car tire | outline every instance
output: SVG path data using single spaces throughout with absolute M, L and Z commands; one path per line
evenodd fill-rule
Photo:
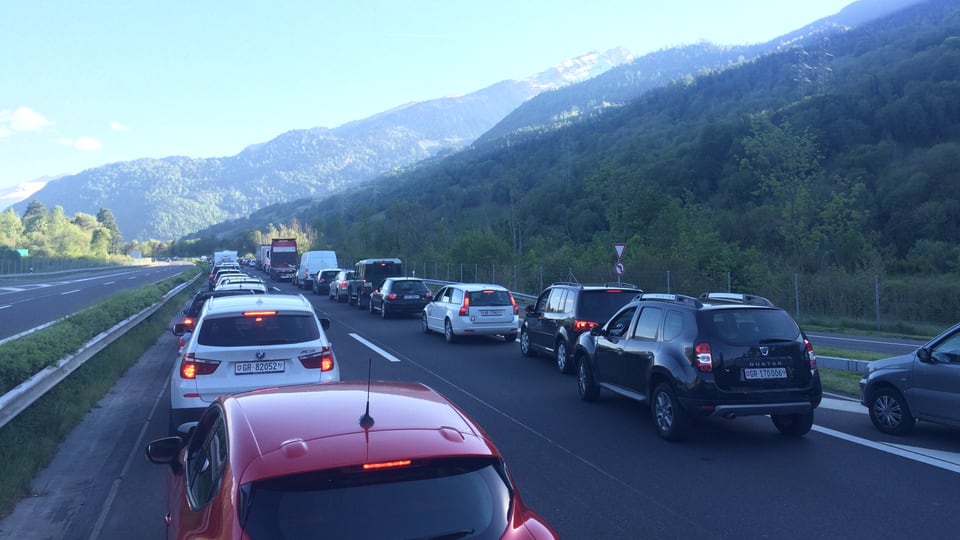
M 556 362 L 558 370 L 563 374 L 568 374 L 573 373 L 574 367 L 567 353 L 568 353 L 565 339 L 561 338 L 557 342 L 555 349 L 556 355 Z
M 770 415 L 775 426 L 781 434 L 793 437 L 800 437 L 806 434 L 811 430 L 814 419 L 814 413 L 812 410 L 806 413 L 796 414 L 776 414 Z
M 532 357 L 536 356 L 536 352 L 532 348 L 530 341 L 530 337 L 529 333 L 526 329 L 522 329 L 520 335 L 520 350 L 523 356 Z
M 915 424 L 915 420 L 906 401 L 900 392 L 892 388 L 881 388 L 871 393 L 869 404 L 869 416 L 875 427 L 881 432 L 894 435 L 905 435 L 912 431 Z
M 455 342 L 457 338 L 453 330 L 451 321 L 448 319 L 446 319 L 444 325 L 444 338 L 446 342 L 451 344 Z
M 422 313 L 421 320 L 421 328 L 424 334 L 429 334 L 431 333 L 431 329 L 429 328 L 428 321 L 426 313 Z
M 598 400 L 600 391 L 600 387 L 596 380 L 589 362 L 586 357 L 581 357 L 577 363 L 578 385 L 579 396 L 581 400 L 590 402 Z
M 686 438 L 691 421 L 689 414 L 682 408 L 677 399 L 675 392 L 668 382 L 660 382 L 654 389 L 650 405 L 653 422 L 659 436 L 668 441 L 679 441 Z

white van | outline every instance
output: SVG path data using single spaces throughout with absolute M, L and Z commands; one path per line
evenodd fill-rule
M 304 252 L 301 256 L 299 265 L 292 281 L 298 288 L 311 288 L 313 279 L 318 271 L 327 268 L 338 268 L 338 261 L 335 251 L 329 250 L 324 251 L 310 251 Z

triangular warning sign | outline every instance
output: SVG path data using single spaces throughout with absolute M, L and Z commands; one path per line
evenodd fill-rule
M 625 248 L 625 244 L 623 243 L 615 243 L 614 246 L 617 256 L 618 261 L 621 259 Z

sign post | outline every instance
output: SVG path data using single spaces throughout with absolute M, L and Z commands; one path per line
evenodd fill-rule
M 617 257 L 617 261 L 615 266 L 615 270 L 618 276 L 618 286 L 621 282 L 621 277 L 624 272 L 624 266 L 622 263 L 622 258 L 625 247 L 625 243 L 614 243 L 614 247 Z

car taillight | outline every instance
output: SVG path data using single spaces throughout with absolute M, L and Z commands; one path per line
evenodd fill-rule
M 373 463 L 363 463 L 363 470 L 376 470 L 393 468 L 410 466 L 413 461 L 406 459 L 393 461 Z
M 188 379 L 194 379 L 198 376 L 203 375 L 208 375 L 214 373 L 220 364 L 220 361 L 196 359 L 193 353 L 187 353 L 182 357 L 179 370 L 181 378 Z
M 817 362 L 813 347 L 809 340 L 804 339 L 805 350 L 809 361 L 809 367 L 811 371 L 817 370 Z
M 519 313 L 519 307 L 511 293 L 510 296 L 510 300 L 513 307 L 514 315 L 518 315 Z
M 190 318 L 191 317 L 186 317 L 181 323 L 185 325 L 192 328 L 193 327 L 195 323 L 194 319 Z
M 342 280 L 340 283 L 340 288 L 346 288 L 347 286 L 347 280 Z
M 433 298 L 432 291 L 428 290 L 423 294 L 425 294 L 425 298 L 426 298 L 429 300 Z
M 575 332 L 580 333 L 587 332 L 593 328 L 599 325 L 597 322 L 584 320 L 575 320 L 573 324 Z
M 470 302 L 469 295 L 464 295 L 463 303 L 459 311 L 459 316 L 465 316 L 468 314 L 469 306 Z
M 398 298 L 397 294 L 393 293 L 389 293 L 385 298 L 389 300 L 395 300 Z
M 335 363 L 333 354 L 330 346 L 324 346 L 320 352 L 299 356 L 298 358 L 304 368 L 311 369 L 315 369 L 319 368 L 323 372 L 331 371 L 334 367 Z
M 696 362 L 696 370 L 702 372 L 707 373 L 712 372 L 713 365 L 710 343 L 699 343 L 695 346 Z

